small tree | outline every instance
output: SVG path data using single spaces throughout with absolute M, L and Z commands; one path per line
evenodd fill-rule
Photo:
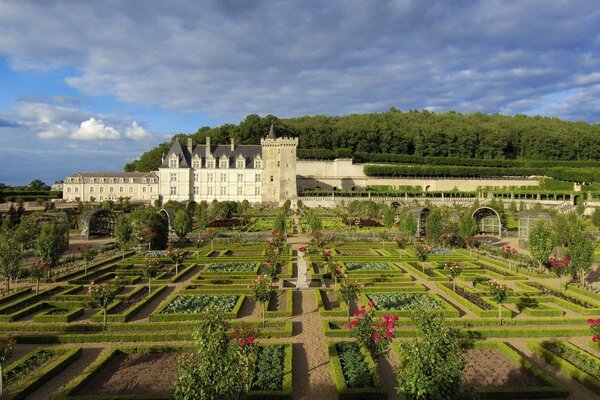
M 175 384 L 174 399 L 179 400 L 201 399 L 206 400 L 241 399 L 250 386 L 256 360 L 255 336 L 251 334 L 247 336 L 244 332 L 239 331 L 229 334 L 231 326 L 225 318 L 222 310 L 215 307 L 210 307 L 204 311 L 194 335 L 196 346 L 196 352 L 182 361 Z
M 95 285 L 93 281 L 88 288 L 88 293 L 90 297 L 92 302 L 99 307 L 103 309 L 103 330 L 106 330 L 107 322 L 107 309 L 110 304 L 115 300 L 117 294 L 121 287 L 118 283 L 116 284 L 107 284 Z
M 395 330 L 395 325 L 398 318 L 395 316 L 390 316 L 386 315 L 378 318 L 375 315 L 375 306 L 373 302 L 368 303 L 369 308 L 367 310 L 364 305 L 355 313 L 353 321 L 348 322 L 347 326 L 352 329 L 356 327 L 355 336 L 359 344 L 368 351 L 375 361 L 389 352 L 390 346 Z
M 424 243 L 416 243 L 414 247 L 417 254 L 417 259 L 418 257 L 419 261 L 424 262 L 426 261 L 431 251 L 431 247 L 428 245 Z
M 432 400 L 459 399 L 464 391 L 463 382 L 463 373 L 465 365 L 462 352 L 458 330 L 447 325 L 443 314 L 426 309 L 420 308 L 414 312 L 413 319 L 416 326 L 417 335 L 415 339 L 401 343 L 402 368 L 397 369 L 397 392 L 403 399 L 428 399 Z
M 21 262 L 23 255 L 22 247 L 14 238 L 4 235 L 0 236 L 0 274 L 5 278 L 5 288 L 7 295 L 10 290 L 10 281 L 18 278 L 21 271 Z
M 151 285 L 152 283 L 152 279 L 158 275 L 160 271 L 160 265 L 158 261 L 153 260 L 146 258 L 144 262 L 144 266 L 142 269 L 142 274 L 147 278 L 148 282 L 148 293 L 151 294 L 152 289 Z
M 42 227 L 36 243 L 36 252 L 39 258 L 42 260 L 43 264 L 49 267 L 48 272 L 48 276 L 50 279 L 52 269 L 57 265 L 62 255 L 66 250 L 68 246 L 68 237 L 65 236 L 66 234 L 64 227 L 58 223 L 46 223 Z
M 263 329 L 266 325 L 266 309 L 267 305 L 271 298 L 273 291 L 269 277 L 266 275 L 261 275 L 256 278 L 250 287 L 251 291 L 251 295 L 254 300 L 261 304 L 263 325 Z
M 178 267 L 185 258 L 185 252 L 179 249 L 169 249 L 166 253 L 165 251 L 165 256 L 168 257 L 175 266 L 176 271 L 175 272 L 176 276 L 178 273 Z
M 532 257 L 541 267 L 546 263 L 550 256 L 554 247 L 553 232 L 552 228 L 542 220 L 538 220 L 531 229 L 529 233 L 529 249 Z
M 274 231 L 282 232 L 286 232 L 286 218 L 285 213 L 281 212 L 276 215 L 273 226 Z
M 499 321 L 500 327 L 502 324 L 502 306 L 506 301 L 511 292 L 510 288 L 496 280 L 492 280 L 488 282 L 490 288 L 490 292 L 495 302 L 498 303 L 499 317 Z
M 562 290 L 566 289 L 566 283 L 563 287 L 562 277 L 570 274 L 571 270 L 570 265 L 571 261 L 568 257 L 558 258 L 554 256 L 550 256 L 548 262 L 552 271 L 555 273 L 559 280 L 559 284 L 561 289 Z
M 192 231 L 192 219 L 188 212 L 184 210 L 179 210 L 175 215 L 172 225 L 173 230 L 179 239 L 185 238 L 188 233 Z
M 456 290 L 456 285 L 455 287 L 456 279 L 460 274 L 461 274 L 462 270 L 461 266 L 457 263 L 448 263 L 444 265 L 444 269 L 446 269 L 447 270 L 452 282 L 454 293 Z
M 350 319 L 350 302 L 358 300 L 360 292 L 360 287 L 357 281 L 353 281 L 355 282 L 350 281 L 348 276 L 349 275 L 345 274 L 340 288 L 337 292 L 342 299 L 347 305 L 347 316 L 348 322 Z
M 29 274 L 31 278 L 35 280 L 36 284 L 36 293 L 39 293 L 40 281 L 44 276 L 47 273 L 46 270 L 47 267 L 44 266 L 41 260 L 32 263 L 29 270 Z
M 97 250 L 95 249 L 90 245 L 86 245 L 78 247 L 78 250 L 81 256 L 84 261 L 84 276 L 88 277 L 87 276 L 87 271 L 89 267 L 90 262 L 95 258 L 97 254 Z
M 133 227 L 130 219 L 126 216 L 122 215 L 116 221 L 114 234 L 117 242 L 122 250 L 122 258 L 125 259 L 125 253 L 131 244 L 133 240 Z
M 4 392 L 3 383 L 4 374 L 3 373 L 3 367 L 5 363 L 10 357 L 16 343 L 15 339 L 11 337 L 0 337 L 0 396 L 3 396 Z
M 509 271 L 513 272 L 512 271 L 511 266 L 511 260 L 516 257 L 518 252 L 516 248 L 506 245 L 501 248 L 504 259 L 508 261 Z
M 590 270 L 594 261 L 594 244 L 592 239 L 588 235 L 579 233 L 568 247 L 568 251 L 571 262 L 571 270 L 579 275 L 581 286 L 585 286 L 585 273 Z
M 148 228 L 141 231 L 138 236 L 138 240 L 142 247 L 147 243 L 148 245 L 148 249 L 150 252 L 151 248 L 152 240 L 156 235 L 156 233 L 153 229 L 149 228 Z

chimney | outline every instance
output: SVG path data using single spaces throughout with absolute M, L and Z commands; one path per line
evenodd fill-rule
M 206 142 L 205 157 L 208 157 L 211 153 L 211 143 L 210 138 L 208 135 L 206 138 Z
M 235 148 L 234 138 L 232 136 L 230 140 L 231 151 L 233 152 Z
M 190 154 L 193 154 L 193 140 L 192 138 L 188 138 L 187 141 L 187 146 Z

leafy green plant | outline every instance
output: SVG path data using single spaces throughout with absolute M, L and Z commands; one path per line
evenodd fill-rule
M 271 345 L 267 346 L 260 346 L 255 367 L 255 373 L 252 385 L 252 390 L 265 390 L 276 391 L 282 389 L 283 381 L 284 347 L 283 345 Z
M 207 272 L 250 272 L 254 270 L 256 264 L 249 262 L 232 262 L 226 263 L 222 262 L 218 262 L 212 264 L 207 270 Z
M 412 309 L 418 306 L 422 306 L 437 310 L 443 309 L 443 306 L 437 301 L 426 294 L 416 293 L 370 293 L 368 297 L 377 309 L 388 310 L 407 310 Z
M 388 270 L 392 270 L 392 267 L 388 263 L 382 262 L 350 262 L 345 264 L 348 271 L 371 271 Z
M 364 349 L 366 349 L 374 360 L 378 359 L 389 352 L 389 347 L 392 341 L 395 330 L 395 325 L 398 318 L 395 316 L 385 316 L 377 318 L 375 315 L 375 305 L 370 301 L 368 310 L 364 305 L 355 314 L 355 319 L 347 324 L 350 329 L 354 329 L 355 335 L 358 342 Z
M 236 295 L 179 295 L 160 312 L 163 314 L 175 314 L 179 313 L 184 314 L 199 313 L 208 308 L 217 309 L 226 312 L 233 310 L 237 301 L 240 297 Z
M 2 369 L 4 364 L 10 357 L 16 343 L 15 339 L 11 337 L 0 337 L 0 396 L 4 395 L 3 394 L 3 377 L 4 377 Z
M 358 388 L 373 387 L 373 381 L 367 364 L 362 353 L 361 353 L 358 345 L 353 343 L 337 343 L 336 348 L 342 369 L 347 388 Z

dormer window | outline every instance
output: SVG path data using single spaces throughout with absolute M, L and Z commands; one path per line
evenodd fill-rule
M 224 155 L 220 157 L 219 162 L 219 168 L 229 168 L 229 160 L 227 156 Z
M 196 155 L 193 160 L 193 167 L 194 169 L 198 169 L 201 168 L 201 162 L 200 158 Z
M 124 179 L 122 178 L 120 178 L 119 181 L 119 183 L 124 183 Z
M 175 154 L 174 154 L 170 157 L 169 162 L 169 168 L 178 168 L 179 166 L 179 159 L 177 155 Z
M 237 157 L 236 162 L 236 168 L 241 169 L 245 168 L 245 158 L 241 155 Z
M 257 169 L 261 169 L 262 167 L 262 160 L 259 155 L 254 160 L 254 168 Z
M 114 178 L 110 178 L 109 183 L 114 183 Z
M 105 179 L 104 178 L 100 178 L 100 183 L 104 183 L 105 181 Z
M 206 168 L 215 168 L 215 161 L 213 157 L 211 156 L 209 156 L 206 160 Z
M 129 181 L 129 183 L 134 183 L 134 179 L 132 178 L 130 178 Z
M 95 179 L 94 178 L 90 178 L 90 183 L 95 183 Z

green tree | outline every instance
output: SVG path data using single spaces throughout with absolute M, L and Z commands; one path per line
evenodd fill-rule
M 52 268 L 56 267 L 62 255 L 68 249 L 68 227 L 66 227 L 61 223 L 53 222 L 42 225 L 36 244 L 36 254 L 42 261 L 44 265 L 48 267 L 48 277 L 51 277 Z
M 572 241 L 568 248 L 568 252 L 570 259 L 570 265 L 573 272 L 578 274 L 580 278 L 581 286 L 585 286 L 585 273 L 590 270 L 594 261 L 594 243 L 592 238 L 588 235 L 584 233 L 579 233 Z
M 347 305 L 347 316 L 348 322 L 350 319 L 350 302 L 358 300 L 360 293 L 360 287 L 357 281 L 350 281 L 350 279 L 346 273 L 342 282 L 337 292 L 339 296 Z
M 132 243 L 134 238 L 133 233 L 133 227 L 129 218 L 125 215 L 120 215 L 117 219 L 115 226 L 114 234 L 117 242 L 122 250 L 122 257 L 124 260 L 126 250 L 130 247 Z
M 490 291 L 491 295 L 494 300 L 498 305 L 499 315 L 499 324 L 502 325 L 502 306 L 506 301 L 511 292 L 510 288 L 503 284 L 495 280 L 491 280 L 489 283 Z
M 22 217 L 20 223 L 14 231 L 14 237 L 19 244 L 22 250 L 30 249 L 35 247 L 35 242 L 40 231 L 37 214 L 30 214 Z
M 536 221 L 534 225 L 529 232 L 529 248 L 532 259 L 536 261 L 541 266 L 548 262 L 548 260 L 554 248 L 553 230 L 547 223 L 540 219 L 541 220 Z
M 402 368 L 397 369 L 397 392 L 403 399 L 420 400 L 435 400 L 460 399 L 465 391 L 463 383 L 463 373 L 465 365 L 458 332 L 456 328 L 447 325 L 443 314 L 420 308 L 414 311 L 413 320 L 416 326 L 417 335 L 415 339 L 407 341 L 401 343 L 401 350 Z
M 426 232 L 426 237 L 429 242 L 433 244 L 437 244 L 440 242 L 440 238 L 443 232 L 444 227 L 444 223 L 442 214 L 440 208 L 433 208 L 427 217 Z
M 40 283 L 40 281 L 44 276 L 46 274 L 45 267 L 40 260 L 32 263 L 29 268 L 29 275 L 32 280 L 35 280 L 36 286 L 36 293 L 39 293 Z
M 174 399 L 179 400 L 208 400 L 239 399 L 249 389 L 256 360 L 255 336 L 251 334 L 230 333 L 231 326 L 225 318 L 222 309 L 211 307 L 203 312 L 194 335 L 196 346 L 196 351 L 181 362 L 175 384 Z
M 275 218 L 273 227 L 276 231 L 284 233 L 286 232 L 286 218 L 284 213 L 280 211 Z
M 33 191 L 48 191 L 52 188 L 39 179 L 34 179 L 36 180 L 33 180 L 29 183 L 28 188 Z
M 114 301 L 121 287 L 118 283 L 114 284 L 103 284 L 97 285 L 92 282 L 88 288 L 88 293 L 92 302 L 99 307 L 103 309 L 103 329 L 106 330 L 107 320 L 107 309 L 110 304 Z
M 273 291 L 271 284 L 272 280 L 266 275 L 260 275 L 255 279 L 250 287 L 251 291 L 251 295 L 253 299 L 257 302 L 261 304 L 261 311 L 263 323 L 263 329 L 266 325 L 266 308 L 271 298 Z
M 190 215 L 184 210 L 179 210 L 175 215 L 174 219 L 172 223 L 172 228 L 179 239 L 185 238 L 188 233 L 192 231 L 192 219 Z
M 402 225 L 402 229 L 409 237 L 413 237 L 415 236 L 417 232 L 418 226 L 416 219 L 410 214 L 408 214 L 404 219 Z
M 91 262 L 96 256 L 98 252 L 90 245 L 86 245 L 78 247 L 78 251 L 79 251 L 81 256 L 84 261 L 84 276 L 88 277 L 87 276 L 87 271 Z
M 23 252 L 20 244 L 11 236 L 5 235 L 0 235 L 0 274 L 4 277 L 6 294 L 10 293 L 10 281 L 18 278 L 21 271 L 21 261 L 23 258 Z
M 396 211 L 394 207 L 389 206 L 385 205 L 386 206 L 382 206 L 382 218 L 384 226 L 389 229 L 393 226 L 395 221 Z
M 128 215 L 132 225 L 134 239 L 139 239 L 141 234 L 150 230 L 154 232 L 154 234 L 150 239 L 150 247 L 153 249 L 163 249 L 167 247 L 168 239 L 168 222 L 159 214 L 155 208 L 151 207 L 140 207 Z

